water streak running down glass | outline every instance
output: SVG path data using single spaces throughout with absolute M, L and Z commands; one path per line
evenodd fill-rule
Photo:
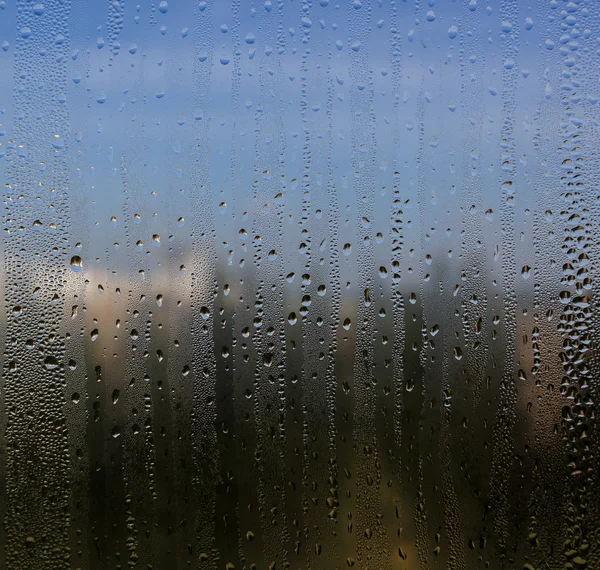
M 600 250 L 600 2 L 584 0 L 0 0 L 0 171 L 3 193 L 0 287 L 5 309 L 0 320 L 0 568 L 9 570 L 118 569 L 283 570 L 600 569 L 599 290 Z

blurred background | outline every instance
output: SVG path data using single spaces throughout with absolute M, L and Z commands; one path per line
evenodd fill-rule
M 0 415 L 0 567 L 10 569 L 206 568 L 212 569 L 551 569 L 600 567 L 599 534 L 597 296 L 600 216 L 598 186 L 600 5 L 590 0 L 401 1 L 397 0 L 205 0 L 107 0 L 1 0 L 0 5 L 0 168 L 3 184 L 2 288 Z

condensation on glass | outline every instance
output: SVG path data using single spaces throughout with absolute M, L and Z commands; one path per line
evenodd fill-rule
M 1 289 L 0 480 L 0 568 L 13 569 L 197 568 L 202 569 L 585 569 L 600 568 L 600 502 L 598 410 L 598 309 L 600 85 L 600 4 L 592 0 L 343 0 L 109 0 L 1 0 L 0 5 L 0 165 L 3 185 Z

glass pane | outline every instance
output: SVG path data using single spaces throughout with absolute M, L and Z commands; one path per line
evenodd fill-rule
M 198 568 L 203 569 L 514 569 L 600 568 L 600 506 L 597 355 L 599 230 L 597 145 L 600 138 L 600 4 L 592 0 L 501 0 L 479 1 L 317 0 L 138 0 L 0 0 L 0 163 L 4 192 L 0 287 L 6 305 L 0 323 L 2 374 L 0 401 L 0 569 Z

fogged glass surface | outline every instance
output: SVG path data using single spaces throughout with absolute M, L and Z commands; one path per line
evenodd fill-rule
M 1 0 L 0 5 L 0 161 L 3 185 L 2 289 L 0 423 L 0 569 L 199 569 L 589 569 L 600 568 L 600 503 L 598 411 L 598 319 L 600 83 L 600 4 L 592 0 L 410 1 L 390 0 L 199 0 L 110 0 Z

